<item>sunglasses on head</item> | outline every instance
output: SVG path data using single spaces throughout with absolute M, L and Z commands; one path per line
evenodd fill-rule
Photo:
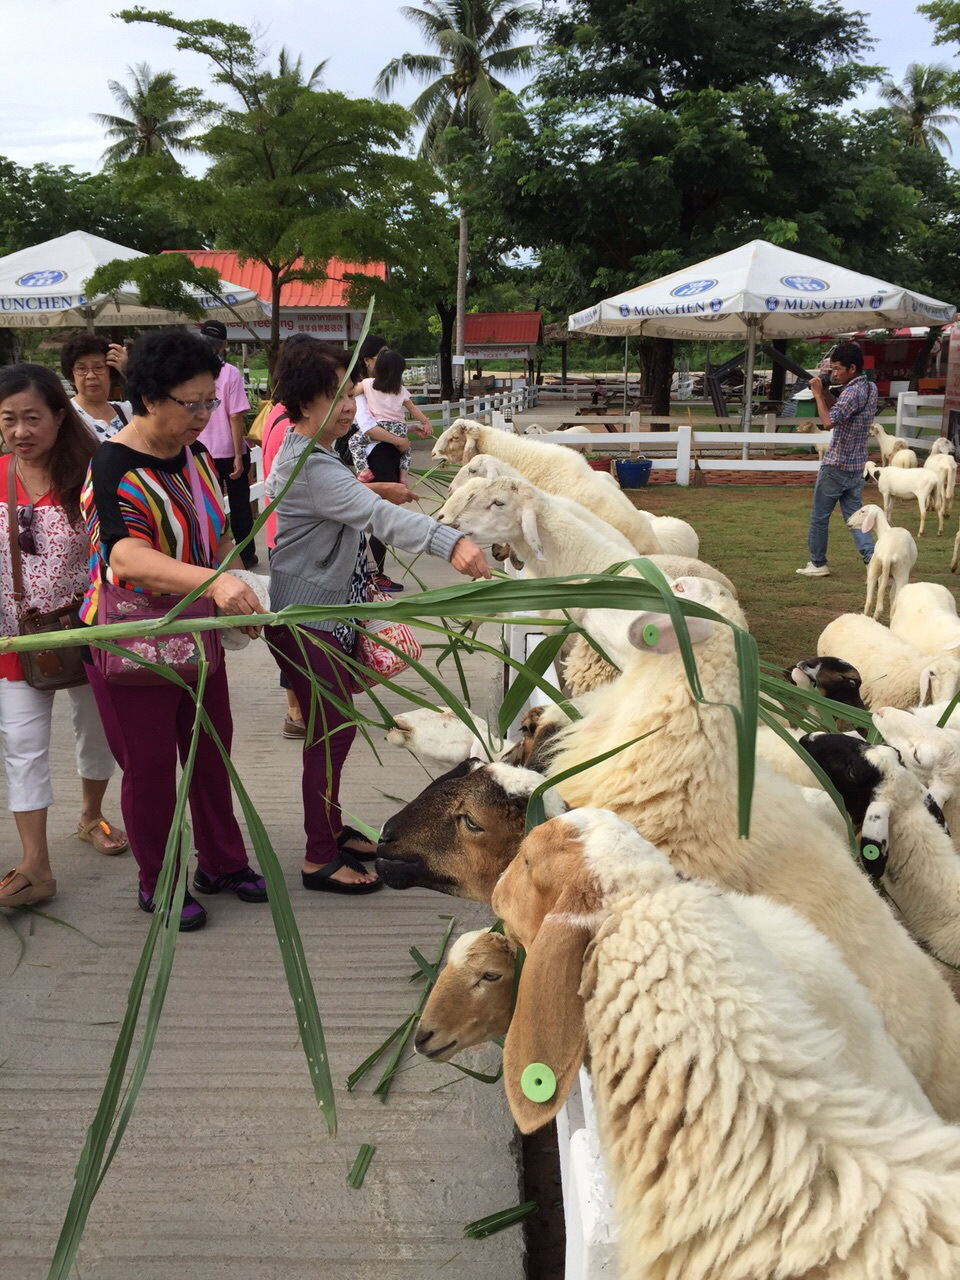
M 25 554 L 34 555 L 38 554 L 34 533 L 33 525 L 35 513 L 35 504 L 31 504 L 18 509 L 18 523 L 19 527 L 18 544 L 21 551 Z

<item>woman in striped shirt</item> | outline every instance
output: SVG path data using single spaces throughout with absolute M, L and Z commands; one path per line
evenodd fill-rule
M 127 386 L 135 416 L 94 455 L 81 500 L 93 551 L 91 583 L 82 615 L 87 623 L 95 623 L 101 576 L 126 589 L 144 593 L 185 595 L 209 581 L 211 572 L 234 552 L 213 460 L 197 440 L 215 406 L 215 378 L 220 365 L 207 344 L 191 333 L 167 330 L 141 337 L 131 352 Z M 195 715 L 194 697 L 174 682 L 142 686 L 108 682 L 97 668 L 87 667 L 109 744 L 123 770 L 121 803 L 129 838 L 140 869 L 139 907 L 149 914 L 174 814 L 178 757 L 187 750 Z M 231 890 L 244 902 L 266 902 L 264 879 L 249 865 L 242 835 L 233 811 L 230 781 L 218 749 L 209 735 L 200 733 L 189 797 L 198 861 L 193 888 L 208 894 Z M 227 752 L 232 748 L 232 722 L 225 665 L 221 662 L 208 675 L 202 703 Z M 254 593 L 233 576 L 221 574 L 206 590 L 222 613 L 242 615 L 262 611 Z M 206 922 L 206 911 L 187 893 L 179 928 L 197 929 Z M 187 449 L 195 458 L 203 509 L 195 504 L 187 467 Z M 210 557 L 205 552 L 200 521 L 206 522 Z

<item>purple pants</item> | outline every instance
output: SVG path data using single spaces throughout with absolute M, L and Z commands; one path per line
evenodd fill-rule
M 140 872 L 140 888 L 152 897 L 161 868 L 176 803 L 177 763 L 187 757 L 195 715 L 195 703 L 189 694 L 174 684 L 163 686 L 120 685 L 106 682 L 100 672 L 89 663 L 85 665 L 110 748 L 122 770 L 121 805 L 123 819 Z M 199 867 L 212 878 L 246 868 L 249 862 L 240 827 L 234 815 L 230 780 L 218 749 L 207 733 L 200 731 L 189 800 Z M 207 679 L 202 703 L 226 750 L 230 752 L 233 728 L 225 663 Z
M 357 732 L 356 726 L 322 692 L 327 688 L 340 701 L 352 706 L 349 671 L 337 658 L 322 650 L 306 636 L 303 640 L 304 653 L 295 637 L 287 627 L 267 627 L 266 637 L 281 671 L 286 674 L 299 704 L 304 721 L 309 726 L 312 714 L 314 721 L 313 737 L 304 741 L 302 788 L 306 842 L 305 861 L 323 865 L 339 856 L 336 840 L 343 827 L 339 803 L 340 781 L 344 764 Z M 337 653 L 343 653 L 342 647 L 330 632 L 317 633 L 326 645 Z M 311 670 L 319 687 L 315 692 L 310 680 L 298 669 L 306 666 Z

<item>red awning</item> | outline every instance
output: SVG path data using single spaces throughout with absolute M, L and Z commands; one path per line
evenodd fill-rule
M 351 264 L 332 259 L 327 266 L 327 278 L 312 283 L 292 282 L 281 289 L 280 303 L 282 307 L 299 308 L 318 307 L 344 309 L 350 305 L 346 299 L 345 273 L 358 273 L 377 279 L 386 279 L 385 264 Z M 270 302 L 270 276 L 265 266 L 251 260 L 241 265 L 235 251 L 185 250 L 166 251 L 184 253 L 196 266 L 214 268 L 221 278 L 253 290 L 264 302 Z M 298 260 L 296 266 L 302 265 L 302 260 Z
M 538 312 L 519 312 L 515 313 L 475 313 L 465 315 L 465 346 L 538 344 L 542 337 L 542 314 Z

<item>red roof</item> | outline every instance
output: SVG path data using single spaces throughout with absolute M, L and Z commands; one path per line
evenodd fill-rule
M 315 307 L 332 308 L 347 308 L 345 273 L 358 273 L 378 279 L 386 279 L 385 264 L 350 264 L 331 259 L 327 266 L 327 278 L 312 283 L 292 282 L 281 289 L 280 303 L 282 307 L 301 308 Z M 253 260 L 240 265 L 236 252 L 192 250 L 168 250 L 183 253 L 198 267 L 213 267 L 224 281 L 254 290 L 263 301 L 270 302 L 270 276 L 265 266 Z M 294 266 L 302 265 L 302 258 Z
M 500 344 L 506 345 L 535 344 L 541 340 L 542 316 L 540 312 L 519 312 L 515 313 L 475 313 L 465 315 L 465 344 L 470 346 Z

